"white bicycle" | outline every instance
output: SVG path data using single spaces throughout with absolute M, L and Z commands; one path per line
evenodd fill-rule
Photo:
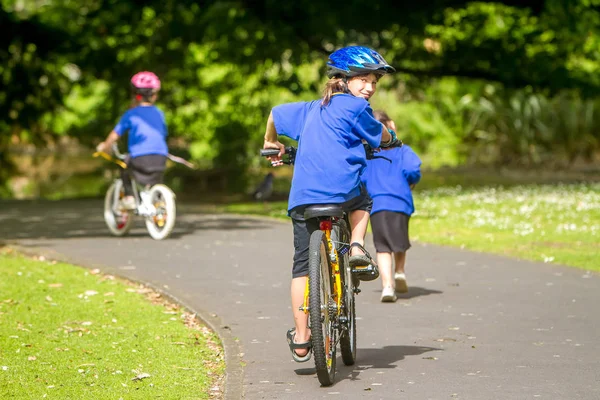
M 124 182 L 119 178 L 115 179 L 106 192 L 104 203 L 104 220 L 111 233 L 116 236 L 124 236 L 129 232 L 135 215 L 143 217 L 149 234 L 154 240 L 161 240 L 167 238 L 174 228 L 176 217 L 176 208 L 175 195 L 169 187 L 163 184 L 156 184 L 148 188 L 140 185 L 131 177 L 133 192 L 136 204 L 135 210 L 125 209 L 121 206 L 121 200 L 125 195 Z M 115 163 L 122 168 L 127 168 L 125 161 L 126 155 L 119 152 L 117 147 L 113 146 L 114 157 L 105 152 L 94 152 L 94 157 L 100 156 Z

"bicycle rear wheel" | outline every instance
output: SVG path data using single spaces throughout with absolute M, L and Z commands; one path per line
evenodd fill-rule
M 351 271 L 348 264 L 349 252 L 349 229 L 346 220 L 340 220 L 333 226 L 332 233 L 332 240 L 336 245 L 338 253 L 340 272 L 342 276 L 342 285 L 344 293 L 344 298 L 342 314 L 344 318 L 341 324 L 343 329 L 340 338 L 340 348 L 343 361 L 345 365 L 354 365 L 356 358 L 356 329 L 355 306 L 355 294 L 353 288 Z
M 169 236 L 174 227 L 176 216 L 176 212 L 175 195 L 170 188 L 162 184 L 155 184 L 149 191 L 149 195 L 150 201 L 156 210 L 155 214 L 146 218 L 146 227 L 151 237 L 156 240 L 162 240 Z
M 335 311 L 332 294 L 332 280 L 325 233 L 319 230 L 312 233 L 310 240 L 309 255 L 309 320 L 315 365 L 319 382 L 324 386 L 329 386 L 334 383 L 336 360 L 336 341 L 337 331 L 334 324 Z
M 116 179 L 111 185 L 107 191 L 105 196 L 104 207 L 104 220 L 111 233 L 116 236 L 122 236 L 128 233 L 131 228 L 133 217 L 133 215 L 131 211 L 120 209 L 119 204 L 120 199 L 125 196 L 123 183 L 121 179 Z

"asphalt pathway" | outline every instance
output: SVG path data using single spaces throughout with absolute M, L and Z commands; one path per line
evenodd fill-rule
M 82 266 L 140 281 L 163 291 L 197 313 L 223 337 L 227 362 L 227 400 L 257 399 L 600 399 L 600 275 L 588 271 L 416 243 L 408 254 L 407 273 L 411 290 L 392 304 L 379 303 L 380 281 L 363 283 L 357 299 L 358 363 L 348 368 L 339 359 L 335 386 L 320 388 L 312 361 L 302 364 L 293 362 L 284 336 L 292 324 L 289 294 L 292 250 L 292 229 L 289 223 L 243 216 L 202 214 L 194 205 L 181 205 L 173 238 L 159 242 L 149 238 L 140 219 L 128 238 L 110 237 L 102 219 L 102 202 L 98 200 L 50 202 L 0 202 L 0 241 L 16 243 L 35 252 L 44 252 Z

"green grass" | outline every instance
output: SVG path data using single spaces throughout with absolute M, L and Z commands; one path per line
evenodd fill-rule
M 417 211 L 411 220 L 410 230 L 412 239 L 418 242 L 445 245 L 515 257 L 535 261 L 560 264 L 592 270 L 600 271 L 600 183 L 583 184 L 533 184 L 509 186 L 491 186 L 463 188 L 459 186 L 415 191 L 415 203 Z M 220 211 L 266 215 L 279 218 L 286 218 L 286 202 L 268 203 L 244 203 L 221 206 Z
M 81 268 L 65 264 L 23 257 L 5 248 L 0 251 L 0 365 L 0 398 L 111 399 L 144 399 L 153 398 L 206 399 L 218 397 L 220 392 L 211 389 L 222 384 L 224 369 L 223 351 L 217 336 L 206 327 L 199 325 L 193 316 L 145 287 L 131 284 Z

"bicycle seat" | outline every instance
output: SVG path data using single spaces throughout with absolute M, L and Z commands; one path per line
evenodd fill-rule
M 309 206 L 305 209 L 304 216 L 306 220 L 319 217 L 343 217 L 344 213 L 342 207 L 338 204 L 321 204 L 317 205 L 313 205 Z

